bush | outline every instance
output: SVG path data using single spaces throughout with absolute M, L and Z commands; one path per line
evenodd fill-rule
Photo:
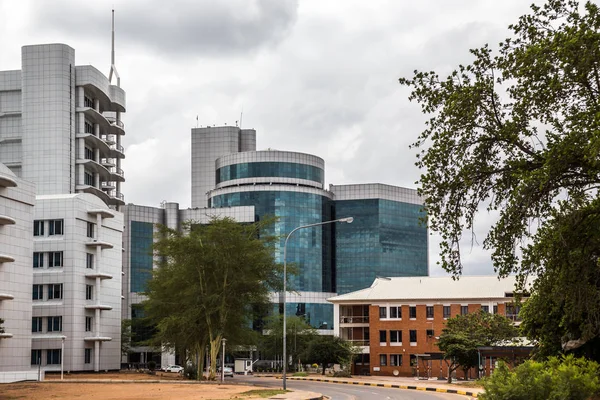
M 184 369 L 184 373 L 185 378 L 192 380 L 196 380 L 198 375 L 197 372 L 197 366 L 193 365 L 186 365 Z
M 552 357 L 546 362 L 527 361 L 517 367 L 512 372 L 502 361 L 490 377 L 483 382 L 485 392 L 478 397 L 484 400 L 560 400 L 564 399 L 575 400 L 587 400 L 600 394 L 600 367 L 599 363 L 570 355 L 562 358 Z
M 150 371 L 154 371 L 156 367 L 156 362 L 154 361 L 149 361 L 148 364 L 148 368 Z
M 346 370 L 342 370 L 338 371 L 335 371 L 333 375 L 335 377 L 351 378 L 352 377 L 350 371 Z

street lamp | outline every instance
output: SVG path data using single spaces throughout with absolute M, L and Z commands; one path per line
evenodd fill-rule
M 224 338 L 222 338 L 222 352 L 221 371 L 221 381 L 224 382 L 225 374 L 225 349 L 226 341 L 228 341 Z
M 65 335 L 61 336 L 61 355 L 60 353 L 61 359 L 61 380 L 63 380 L 64 366 L 64 345 L 66 337 Z
M 338 222 L 347 223 L 353 223 L 353 216 L 319 223 L 300 226 L 292 230 L 287 236 L 284 245 L 284 251 L 283 290 L 283 390 L 286 390 L 286 381 L 287 359 L 287 346 L 286 342 L 287 338 L 286 325 L 286 303 L 287 281 L 286 275 L 287 269 L 286 263 L 287 255 L 287 243 L 292 234 L 298 230 L 306 228 L 324 225 Z

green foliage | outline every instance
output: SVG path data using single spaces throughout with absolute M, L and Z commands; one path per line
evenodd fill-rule
M 322 367 L 322 374 L 324 375 L 327 364 L 342 364 L 352 357 L 353 353 L 353 349 L 350 343 L 336 336 L 322 335 L 324 336 L 317 336 L 311 341 L 303 358 L 304 362 L 320 364 Z
M 156 367 L 156 362 L 152 360 L 148 362 L 148 368 L 150 371 L 154 371 Z
M 132 335 L 132 319 L 122 319 L 121 322 L 121 351 L 122 355 L 126 355 L 130 353 L 131 349 Z
M 600 367 L 598 363 L 569 355 L 564 358 L 551 357 L 545 362 L 527 361 L 511 371 L 502 361 L 491 376 L 484 381 L 485 393 L 478 397 L 485 400 L 585 400 L 600 395 Z
M 480 310 L 479 312 L 462 315 L 458 315 L 448 320 L 437 344 L 439 348 L 444 354 L 445 359 L 450 363 L 449 368 L 451 372 L 460 367 L 465 371 L 478 366 L 478 354 L 477 347 L 488 346 L 500 341 L 512 339 L 518 335 L 518 331 L 506 317 L 496 314 L 490 314 Z
M 198 370 L 197 365 L 191 364 L 193 365 L 188 365 L 186 364 L 184 368 L 184 373 L 183 373 L 185 378 L 191 380 L 198 380 Z
M 155 323 L 157 331 L 154 340 L 164 346 L 177 349 L 191 359 L 197 358 L 201 360 L 197 367 L 201 371 L 207 343 L 210 347 L 210 358 L 215 361 L 221 348 L 221 340 L 225 335 L 229 346 L 247 343 L 253 315 L 251 311 L 256 305 L 269 303 L 269 290 L 280 289 L 280 268 L 274 261 L 271 246 L 274 238 L 260 234 L 271 221 L 267 220 L 252 224 L 240 224 L 228 218 L 211 220 L 207 225 L 185 224 L 185 233 L 159 226 L 159 235 L 154 247 L 155 255 L 161 260 L 160 267 L 153 272 L 153 279 L 149 281 L 146 295 L 148 299 L 144 304 L 146 315 Z M 210 368 L 210 379 L 216 378 L 216 362 Z
M 475 60 L 469 65 L 461 65 L 444 79 L 434 72 L 415 72 L 413 78 L 401 78 L 399 82 L 412 88 L 410 99 L 420 103 L 424 113 L 432 115 L 413 147 L 420 149 L 417 165 L 424 170 L 420 182 L 431 229 L 441 234 L 441 263 L 446 270 L 458 276 L 462 271 L 460 245 L 463 232 L 473 232 L 476 216 L 483 209 L 500 215 L 483 242 L 484 248 L 491 250 L 494 267 L 501 277 L 517 272 L 521 291 L 527 277 L 533 275 L 541 277 L 532 289 L 539 298 L 529 310 L 547 308 L 555 318 L 549 318 L 543 313 L 526 313 L 527 332 L 538 340 L 547 340 L 550 331 L 553 336 L 551 342 L 541 344 L 549 354 L 559 351 L 558 343 L 576 339 L 587 342 L 600 335 L 600 232 L 597 228 L 600 217 L 600 101 L 600 13 L 596 4 L 588 2 L 582 7 L 573 0 L 549 0 L 542 6 L 531 5 L 532 11 L 510 26 L 513 36 L 500 43 L 496 55 L 488 45 L 470 51 Z
M 297 365 L 300 358 L 307 350 L 310 343 L 317 335 L 316 330 L 301 317 L 297 316 L 287 316 L 286 332 L 287 351 L 292 360 L 292 365 Z M 277 315 L 269 318 L 264 327 L 264 334 L 259 339 L 259 350 L 264 357 L 268 359 L 272 359 L 281 354 L 282 350 L 283 336 L 283 315 Z

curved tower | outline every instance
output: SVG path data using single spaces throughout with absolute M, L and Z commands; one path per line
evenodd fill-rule
M 268 150 L 233 153 L 216 159 L 215 189 L 208 192 L 209 207 L 219 208 L 237 206 L 254 206 L 256 221 L 268 216 L 274 216 L 279 219 L 272 227 L 269 233 L 280 237 L 275 249 L 276 261 L 283 263 L 283 249 L 286 235 L 295 228 L 304 225 L 328 221 L 332 219 L 332 194 L 324 189 L 324 160 L 314 155 L 294 152 Z M 296 266 L 297 274 L 290 276 L 290 292 L 287 297 L 287 312 L 291 315 L 303 316 L 316 328 L 327 330 L 333 329 L 333 307 L 325 300 L 335 292 L 334 284 L 335 280 L 333 262 L 332 225 L 326 225 L 299 231 L 288 241 L 287 254 L 287 264 Z M 279 302 L 275 295 L 274 302 Z

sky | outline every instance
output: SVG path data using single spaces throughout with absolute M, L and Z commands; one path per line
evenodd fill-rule
M 126 202 L 157 207 L 163 199 L 188 208 L 191 202 L 190 129 L 197 126 L 234 125 L 257 129 L 257 150 L 272 149 L 310 153 L 325 159 L 325 184 L 378 183 L 417 188 L 420 172 L 414 164 L 416 151 L 408 147 L 424 128 L 425 117 L 418 104 L 408 101 L 409 90 L 398 83 L 399 77 L 410 77 L 414 70 L 434 70 L 442 75 L 473 60 L 468 50 L 489 43 L 493 48 L 511 33 L 507 26 L 529 11 L 530 0 L 425 0 L 415 1 L 387 0 L 166 0 L 95 0 L 0 0 L 0 70 L 20 69 L 21 45 L 64 42 L 75 49 L 76 65 L 92 65 L 109 75 L 111 50 L 111 8 L 115 8 L 115 31 L 116 65 L 127 100 L 124 144 L 126 157 L 123 163 L 126 180 L 122 187 Z M 468 232 L 462 245 L 465 275 L 493 274 L 489 254 L 480 247 L 494 215 L 480 214 L 475 225 L 476 242 Z M 429 244 L 430 275 L 446 274 L 437 264 L 439 237 L 432 231 Z

